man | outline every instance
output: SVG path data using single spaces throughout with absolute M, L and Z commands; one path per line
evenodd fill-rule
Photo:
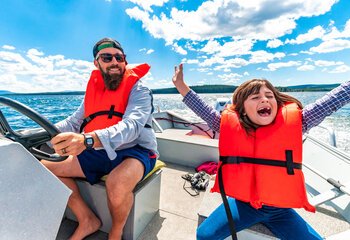
M 121 239 L 122 231 L 133 203 L 133 189 L 139 181 L 153 169 L 156 159 L 156 140 L 154 132 L 150 127 L 152 120 L 152 97 L 149 89 L 142 85 L 139 79 L 147 73 L 150 67 L 146 64 L 129 68 L 124 51 L 119 42 L 110 38 L 104 38 L 95 44 L 93 49 L 94 63 L 98 70 L 92 72 L 86 91 L 84 100 L 78 109 L 71 116 L 56 125 L 62 132 L 51 140 L 55 152 L 63 156 L 70 156 L 63 162 L 53 162 L 42 160 L 43 164 L 66 184 L 73 192 L 68 201 L 68 205 L 77 218 L 79 225 L 70 239 L 74 240 L 83 238 L 99 229 L 101 222 L 83 201 L 73 177 L 83 177 L 91 184 L 97 183 L 103 175 L 109 174 L 106 180 L 106 187 L 108 203 L 112 218 L 112 228 L 109 234 L 109 239 Z

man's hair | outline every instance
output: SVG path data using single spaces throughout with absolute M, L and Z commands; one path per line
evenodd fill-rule
M 108 47 L 112 47 L 118 49 L 124 54 L 124 51 L 119 42 L 111 38 L 103 38 L 96 43 L 93 48 L 93 55 L 95 59 L 97 54 L 100 50 L 101 50 Z

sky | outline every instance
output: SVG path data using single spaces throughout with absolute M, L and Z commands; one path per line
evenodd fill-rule
M 152 89 L 173 87 L 171 80 L 174 72 L 174 66 L 184 62 L 184 78 L 189 85 L 217 84 L 238 85 L 250 79 L 257 78 L 267 79 L 277 86 L 288 86 L 308 84 L 322 84 L 341 83 L 350 80 L 350 0 L 344 0 L 186 0 L 97 0 L 0 0 L 0 90 L 25 93 L 32 92 L 83 91 L 94 67 L 93 63 L 92 48 L 97 41 L 104 37 L 114 38 L 122 44 L 129 63 L 148 63 L 151 67 L 150 72 L 143 78 L 143 82 Z

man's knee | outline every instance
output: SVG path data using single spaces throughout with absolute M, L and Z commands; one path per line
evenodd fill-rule
M 137 184 L 142 178 L 144 170 L 143 164 L 136 159 L 132 158 L 126 159 L 119 165 L 111 171 L 107 178 L 105 183 L 106 185 L 106 190 L 108 194 L 108 198 L 113 199 L 124 198 L 122 197 L 132 193 L 133 190 Z
M 112 206 L 120 206 L 125 204 L 128 200 L 128 199 L 132 199 L 133 195 L 133 189 L 134 188 L 123 185 L 122 182 L 118 182 L 118 180 L 114 178 L 113 180 L 116 180 L 116 182 L 107 179 L 106 182 L 106 188 L 107 196 L 108 200 Z
M 113 176 L 113 178 L 112 178 L 109 176 L 108 176 L 105 182 L 107 192 L 110 193 L 116 193 L 125 191 L 125 186 L 123 186 L 124 180 L 123 181 L 122 176 Z
M 132 188 L 141 180 L 144 172 L 144 167 L 142 163 L 138 160 L 133 158 L 130 158 L 126 159 L 119 165 L 112 170 L 108 176 L 106 182 L 106 187 L 111 188 L 111 189 L 115 187 L 127 188 L 127 189 L 131 187 Z
M 41 160 L 40 162 L 51 172 L 55 175 L 57 175 L 55 169 L 57 169 L 53 163 L 47 160 Z
M 134 187 L 129 183 L 123 174 L 118 175 L 116 172 L 113 177 L 109 176 L 107 178 L 105 183 L 106 187 L 106 190 L 108 194 L 108 197 L 113 198 L 117 198 L 124 195 L 132 192 Z
M 85 177 L 84 173 L 83 173 L 81 168 L 79 162 L 76 157 L 70 156 L 67 159 L 61 162 L 54 162 L 45 160 L 41 160 L 41 163 L 50 171 L 55 175 L 59 177 Z

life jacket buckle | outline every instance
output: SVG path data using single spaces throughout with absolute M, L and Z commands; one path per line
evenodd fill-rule
M 111 105 L 108 115 L 108 119 L 111 119 L 113 116 L 115 105 Z

